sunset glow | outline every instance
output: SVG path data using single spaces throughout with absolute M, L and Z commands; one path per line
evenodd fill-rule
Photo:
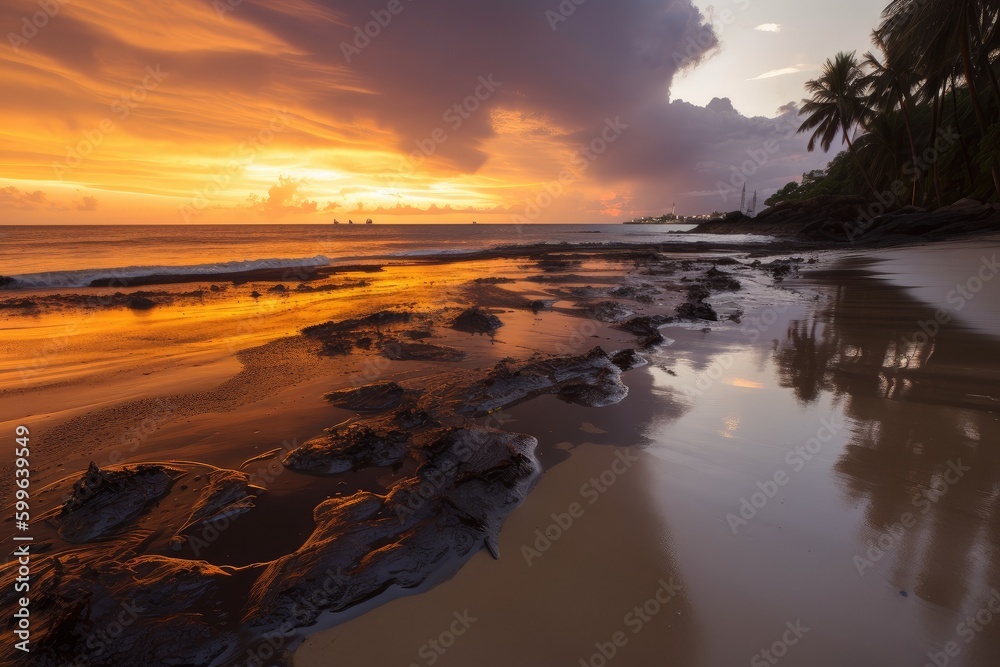
M 702 60 L 717 56 L 718 23 L 689 2 L 641 3 L 623 10 L 593 4 L 555 20 L 532 2 L 504 8 L 469 7 L 449 0 L 430 10 L 416 3 L 392 2 L 395 13 L 365 3 L 300 0 L 275 5 L 249 0 L 198 0 L 140 5 L 119 0 L 15 1 L 0 9 L 8 48 L 0 49 L 0 93 L 5 101 L 0 116 L 0 207 L 6 223 L 209 223 L 330 222 L 335 217 L 376 217 L 385 222 L 617 221 L 632 216 L 663 213 L 675 202 L 689 215 L 733 206 L 717 189 L 760 140 L 780 134 L 779 120 L 720 114 L 729 102 L 701 107 L 671 99 L 670 90 L 681 68 L 686 93 L 707 90 L 697 73 Z M 760 188 L 777 188 L 823 157 L 806 155 L 798 137 L 785 137 L 787 152 L 760 172 Z M 754 34 L 766 14 L 748 9 L 727 33 Z M 606 143 L 600 133 L 615 121 L 627 129 Z M 434 18 L 443 12 L 450 16 L 447 28 Z

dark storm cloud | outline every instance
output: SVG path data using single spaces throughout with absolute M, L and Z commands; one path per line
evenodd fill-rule
M 341 116 L 373 116 L 399 134 L 402 150 L 413 150 L 413 141 L 446 124 L 445 113 L 475 93 L 481 77 L 492 77 L 502 85 L 481 106 L 487 109 L 499 106 L 543 113 L 556 126 L 578 129 L 601 128 L 606 117 L 633 115 L 640 109 L 666 101 L 674 74 L 685 63 L 695 36 L 710 49 L 717 43 L 702 14 L 687 0 L 635 0 L 628 2 L 589 0 L 578 5 L 569 0 L 512 0 L 486 3 L 463 0 L 401 0 L 397 3 L 348 0 L 324 3 L 336 23 L 304 25 L 299 17 L 273 12 L 260 6 L 241 6 L 237 11 L 295 46 L 329 63 L 347 66 L 346 78 L 355 80 L 359 92 L 345 92 L 342 87 L 304 91 L 317 105 L 325 105 Z M 466 117 L 460 131 L 439 148 L 438 154 L 463 171 L 476 170 L 487 158 L 479 146 L 490 134 L 490 115 L 480 109 Z

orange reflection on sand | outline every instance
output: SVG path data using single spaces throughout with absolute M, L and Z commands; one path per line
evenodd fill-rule
M 740 388 L 763 389 L 764 385 L 761 383 L 742 378 L 726 378 L 723 383 L 731 386 Z

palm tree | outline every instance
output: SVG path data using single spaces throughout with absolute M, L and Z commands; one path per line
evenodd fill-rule
M 995 43 L 997 18 L 996 0 L 892 0 L 883 13 L 883 22 L 878 31 L 882 35 L 890 50 L 899 53 L 925 80 L 925 96 L 939 99 L 947 92 L 948 80 L 957 66 L 963 74 L 981 134 L 986 135 L 991 124 L 979 90 L 979 80 L 985 76 L 993 85 L 995 81 L 994 73 L 985 71 L 990 69 L 991 46 Z M 1000 163 L 994 162 L 990 167 L 996 192 L 1000 196 Z
M 854 142 L 859 157 L 878 187 L 883 189 L 886 195 L 898 196 L 896 188 L 892 187 L 892 183 L 904 175 L 902 167 L 912 156 L 905 123 L 899 111 L 887 111 L 873 116 L 866 132 Z
M 872 191 L 876 189 L 858 156 L 851 138 L 853 128 L 863 121 L 868 115 L 865 77 L 856 57 L 856 52 L 840 52 L 831 60 L 826 60 L 819 78 L 807 82 L 806 89 L 812 96 L 806 100 L 799 114 L 807 116 L 797 132 L 802 133 L 813 131 L 808 146 L 808 151 L 813 151 L 818 143 L 827 152 L 838 134 L 842 135 L 868 186 Z
M 913 166 L 919 163 L 910 110 L 914 108 L 913 91 L 919 84 L 919 78 L 899 54 L 891 52 L 879 32 L 875 31 L 872 35 L 873 44 L 881 50 L 884 55 L 883 61 L 870 52 L 865 55 L 864 63 L 868 70 L 863 81 L 870 91 L 869 101 L 879 113 L 884 114 L 895 111 L 897 107 L 901 111 L 909 144 L 910 154 Z M 918 179 L 913 177 L 911 204 L 916 204 L 918 183 Z

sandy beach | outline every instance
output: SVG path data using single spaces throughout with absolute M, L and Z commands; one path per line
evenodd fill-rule
M 4 0 L 0 15 L 0 217 L 0 447 L 0 667 L 997 667 L 1000 651 L 1000 2 L 935 0 L 601 1 L 222 0 Z
M 867 252 L 813 250 L 795 256 L 779 245 L 736 254 L 731 247 L 564 249 L 557 253 L 521 250 L 514 257 L 446 259 L 386 264 L 379 270 L 308 277 L 275 291 L 273 275 L 249 282 L 157 285 L 174 296 L 143 312 L 107 303 L 84 311 L 61 289 L 32 314 L 5 313 L 3 429 L 26 424 L 37 441 L 33 473 L 46 509 L 55 513 L 90 461 L 105 469 L 158 462 L 181 471 L 168 494 L 103 540 L 102 550 L 210 564 L 226 575 L 208 601 L 191 605 L 225 633 L 229 647 L 217 649 L 206 664 L 385 665 L 525 665 L 770 664 L 768 656 L 803 665 L 923 665 L 951 647 L 950 665 L 986 666 L 1000 649 L 1000 630 L 986 622 L 970 635 L 967 619 L 988 608 L 998 580 L 996 561 L 997 416 L 997 290 L 983 266 L 1000 242 L 981 239 Z M 607 352 L 633 348 L 649 363 L 620 372 L 627 394 L 588 408 L 561 389 L 531 392 L 499 410 L 446 423 L 480 424 L 533 437 L 540 475 L 502 525 L 496 561 L 484 547 L 453 554 L 334 612 L 324 612 L 279 638 L 272 658 L 259 653 L 268 625 L 238 627 L 248 589 L 270 563 L 306 548 L 317 529 L 312 508 L 394 488 L 413 474 L 410 465 L 355 465 L 354 471 L 309 475 L 286 465 L 304 445 L 345 420 L 366 424 L 374 417 L 323 399 L 327 392 L 392 381 L 421 396 L 419 406 L 464 405 L 451 391 L 493 365 L 581 355 L 598 346 Z M 256 489 L 251 506 L 184 539 L 175 538 L 216 468 L 243 472 Z M 391 310 L 412 312 L 401 330 L 422 332 L 405 354 L 434 353 L 435 362 L 361 346 L 362 334 L 350 334 L 349 349 L 326 324 Z M 50 569 L 57 558 L 84 564 L 96 553 L 41 523 L 37 535 L 51 545 L 40 559 Z M 445 324 L 471 305 L 494 314 L 503 326 L 486 336 L 459 331 Z M 975 275 L 982 282 L 958 310 L 933 286 L 965 283 Z M 661 317 L 659 341 L 626 329 L 639 316 Z M 674 315 L 693 299 L 712 308 L 718 322 Z M 388 341 L 398 329 L 386 324 L 375 336 Z M 692 298 L 692 284 L 717 286 Z

